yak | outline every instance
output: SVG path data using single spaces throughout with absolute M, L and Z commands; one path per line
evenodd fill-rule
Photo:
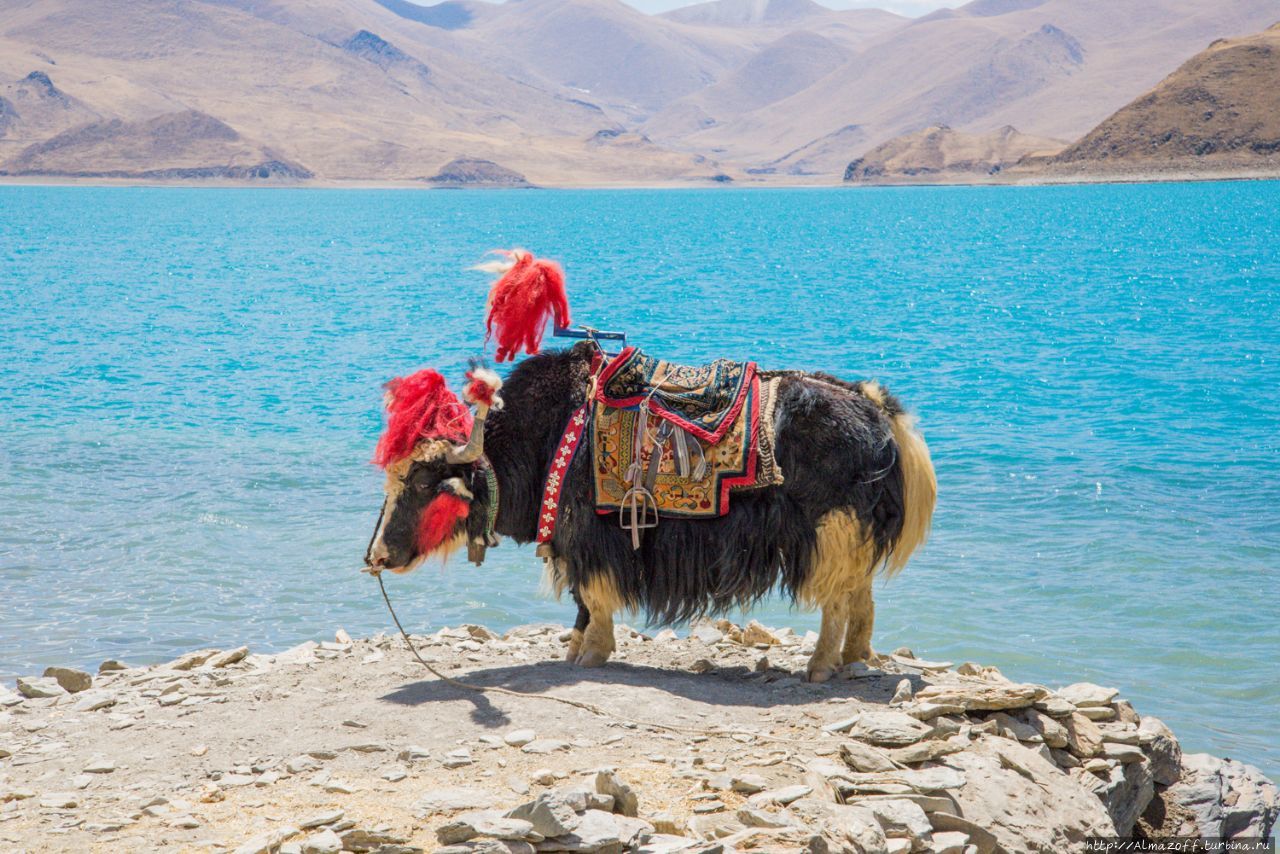
M 579 607 L 566 658 L 583 666 L 602 666 L 614 650 L 613 615 L 620 610 L 643 611 L 653 624 L 667 624 L 749 607 L 776 591 L 804 608 L 821 608 L 821 632 L 806 670 L 809 681 L 827 681 L 842 664 L 872 659 L 873 578 L 899 571 L 928 535 L 936 497 L 936 480 L 927 445 L 898 399 L 875 381 L 851 382 L 820 372 L 787 371 L 770 374 L 780 378 L 774 414 L 774 451 L 783 482 L 736 494 L 728 513 L 712 519 L 663 518 L 636 548 L 616 516 L 595 513 L 590 453 L 577 455 L 564 474 L 559 520 L 544 563 L 548 583 L 558 594 L 568 589 Z M 585 341 L 569 348 L 532 355 L 517 365 L 503 384 L 489 371 L 474 371 L 465 398 L 476 405 L 475 415 L 447 389 L 440 374 L 427 369 L 388 384 L 389 421 L 375 459 L 387 469 L 383 510 L 364 560 L 371 571 L 408 572 L 428 557 L 483 544 L 494 532 L 523 544 L 537 539 L 544 482 L 569 418 L 591 394 L 596 342 Z

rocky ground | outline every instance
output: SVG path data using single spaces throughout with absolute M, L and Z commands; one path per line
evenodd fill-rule
M 852 664 L 826 685 L 800 681 L 813 636 L 723 622 L 696 626 L 687 638 L 666 630 L 652 637 L 619 626 L 617 655 L 604 669 L 581 669 L 560 661 L 567 632 L 560 626 L 526 626 L 499 636 L 478 625 L 449 628 L 414 640 L 438 669 L 468 682 L 544 696 L 526 697 L 467 691 L 436 679 L 408 655 L 398 636 L 306 644 L 275 656 L 205 649 L 156 667 L 136 668 L 106 661 L 97 675 L 60 668 L 0 690 L 0 851 L 451 852 L 933 852 L 937 854 L 1080 850 L 1087 836 L 1139 835 L 1259 836 L 1268 831 L 1280 806 L 1275 786 L 1252 767 L 1203 755 L 1183 755 L 1173 734 L 1156 718 L 1141 716 L 1112 689 L 1080 683 L 1056 690 L 1010 681 L 992 667 L 923 661 L 902 649 L 870 666 Z M 553 694 L 614 712 L 606 717 L 544 698 Z

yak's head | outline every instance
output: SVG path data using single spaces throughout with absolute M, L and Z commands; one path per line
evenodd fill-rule
M 478 369 L 471 372 L 464 396 L 477 407 L 475 415 L 448 389 L 440 373 L 428 369 L 387 383 L 386 403 L 388 424 L 375 453 L 374 462 L 386 470 L 385 499 L 379 521 L 365 556 L 365 565 L 375 571 L 409 572 L 433 554 L 445 557 L 465 543 L 474 497 L 485 476 L 479 465 L 483 454 L 484 425 L 489 409 L 502 406 L 496 395 L 502 381 L 491 371 Z

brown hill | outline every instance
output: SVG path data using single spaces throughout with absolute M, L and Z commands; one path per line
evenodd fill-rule
M 1026 135 L 1009 126 L 987 134 L 966 134 L 944 126 L 930 128 L 883 143 L 848 165 L 844 177 L 845 182 L 870 183 L 931 183 L 980 180 L 997 174 L 1032 153 L 1055 152 L 1065 144 L 1061 141 Z
M 1151 91 L 1127 105 L 1047 163 L 1048 171 L 1087 170 L 1126 171 L 1153 169 L 1280 167 L 1280 23 L 1263 32 L 1246 38 L 1218 41 L 1185 63 Z
M 136 122 L 113 119 L 84 124 L 27 147 L 3 166 L 12 175 L 61 175 L 87 177 L 138 178 L 222 178 L 239 180 L 273 178 L 304 179 L 314 177 L 309 170 L 242 138 L 236 130 L 211 116 L 195 111 L 183 111 Z

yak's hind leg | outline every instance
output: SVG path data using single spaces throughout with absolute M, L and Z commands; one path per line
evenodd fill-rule
M 875 610 L 872 593 L 872 578 L 869 572 L 863 579 L 863 583 L 853 589 L 848 598 L 848 622 L 843 647 L 842 664 L 848 664 L 861 661 L 874 664 L 875 656 L 871 644 Z
M 589 620 L 583 633 L 580 652 L 575 661 L 579 666 L 594 667 L 603 665 L 613 652 L 615 648 L 613 614 L 623 606 L 612 577 L 605 572 L 592 575 L 578 590 L 589 614 Z
M 806 605 L 821 607 L 823 616 L 819 638 L 807 668 L 807 679 L 812 682 L 823 682 L 831 678 L 837 668 L 847 661 L 850 654 L 862 651 L 860 645 L 865 645 L 868 655 L 872 619 L 869 611 L 871 575 L 871 547 L 856 516 L 849 511 L 832 511 L 820 520 L 817 530 L 817 540 L 809 575 L 801 587 L 800 598 Z
M 566 660 L 574 663 L 580 654 L 585 630 L 587 629 L 590 619 L 590 613 L 576 589 L 571 589 L 571 595 L 577 606 L 577 614 L 574 626 L 571 632 L 566 651 Z
M 829 680 L 841 663 L 842 647 L 846 632 L 848 609 L 848 602 L 838 599 L 822 606 L 822 619 L 819 637 L 807 668 L 807 679 L 811 682 L 824 682 Z

